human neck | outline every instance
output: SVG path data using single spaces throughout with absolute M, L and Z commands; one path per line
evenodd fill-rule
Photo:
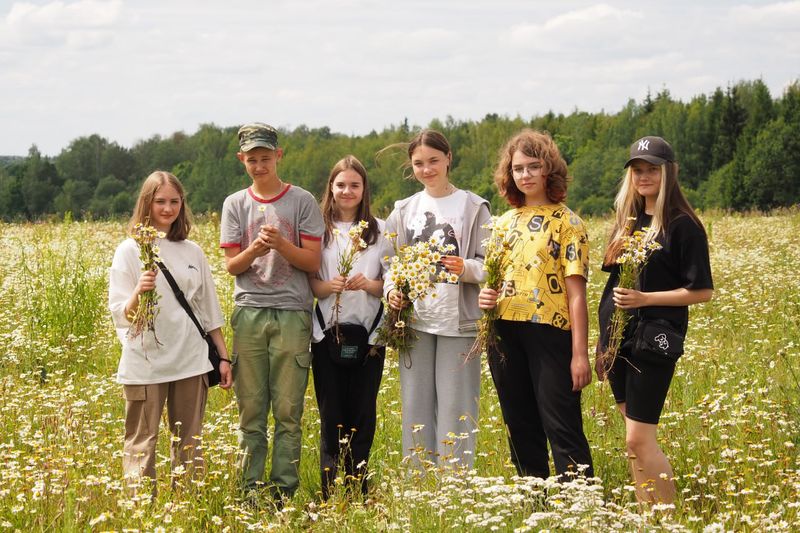
M 351 223 L 355 221 L 357 213 L 357 209 L 350 209 L 346 210 L 338 209 L 336 215 L 336 221 L 338 222 Z
M 454 185 L 448 181 L 440 185 L 434 186 L 429 186 L 425 188 L 426 193 L 430 196 L 435 198 L 439 198 L 447 196 L 453 193 L 456 189 Z
M 284 189 L 285 185 L 279 178 L 276 177 L 266 182 L 260 182 L 254 181 L 252 187 L 254 193 L 261 198 L 268 199 L 278 195 Z
M 657 198 L 651 197 L 645 197 L 645 206 L 644 210 L 645 214 L 649 215 L 653 215 L 655 211 Z
M 525 196 L 524 206 L 529 207 L 535 207 L 545 205 L 552 203 L 546 195 L 537 195 L 533 196 Z

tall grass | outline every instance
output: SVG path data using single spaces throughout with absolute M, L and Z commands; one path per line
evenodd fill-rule
M 319 419 L 311 387 L 306 398 L 300 490 L 284 509 L 247 505 L 238 499 L 236 464 L 236 408 L 233 394 L 215 388 L 211 393 L 203 436 L 208 475 L 197 481 L 178 478 L 171 486 L 166 432 L 160 442 L 158 494 L 151 502 L 149 490 L 137 495 L 122 489 L 121 464 L 123 400 L 113 377 L 120 351 L 106 308 L 107 270 L 115 247 L 125 234 L 122 223 L 81 223 L 0 225 L 0 411 L 0 530 L 196 530 L 431 531 L 458 528 L 483 531 L 558 529 L 571 530 L 796 530 L 800 525 L 800 429 L 797 422 L 800 411 L 800 251 L 796 243 L 800 225 L 800 212 L 789 211 L 762 216 L 707 215 L 716 290 L 713 301 L 693 308 L 686 353 L 679 364 L 660 427 L 660 439 L 675 469 L 679 493 L 675 509 L 641 509 L 635 502 L 624 453 L 624 429 L 607 385 L 593 382 L 584 393 L 584 418 L 598 479 L 558 486 L 551 481 L 516 478 L 508 457 L 505 430 L 491 381 L 484 367 L 481 394 L 477 454 L 474 472 L 410 471 L 402 460 L 397 360 L 387 361 L 378 400 L 378 427 L 371 461 L 372 491 L 367 501 L 345 499 L 339 489 L 328 503 L 319 502 L 318 445 Z M 226 313 L 232 309 L 232 279 L 225 272 L 218 248 L 216 218 L 200 221 L 191 235 L 208 253 Z M 600 258 L 609 220 L 589 219 L 593 268 Z M 593 316 L 606 277 L 595 267 L 589 281 L 590 312 Z

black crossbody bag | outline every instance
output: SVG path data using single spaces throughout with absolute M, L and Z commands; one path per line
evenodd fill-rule
M 634 334 L 633 354 L 651 360 L 675 363 L 680 358 L 684 351 L 684 336 L 674 329 L 668 321 L 660 319 L 640 319 Z
M 335 364 L 346 367 L 356 366 L 365 364 L 369 351 L 369 337 L 377 327 L 383 314 L 383 303 L 381 302 L 376 316 L 369 330 L 359 324 L 338 324 L 338 339 L 335 331 L 336 325 L 326 330 L 324 318 L 317 302 L 315 306 L 315 313 L 325 337 L 321 342 L 325 343 L 328 353 Z
M 220 365 L 223 360 L 230 363 L 229 359 L 221 357 L 215 343 L 211 337 L 202 327 L 193 312 L 189 304 L 174 278 L 165 265 L 161 262 L 156 262 L 157 265 L 168 282 L 181 306 L 195 325 L 208 346 L 208 358 L 214 368 L 208 372 L 208 376 L 209 388 L 219 384 L 221 380 Z

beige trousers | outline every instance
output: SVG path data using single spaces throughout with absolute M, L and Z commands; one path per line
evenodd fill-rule
M 164 405 L 166 402 L 169 427 L 172 435 L 171 444 L 171 464 L 173 472 L 181 466 L 190 475 L 200 474 L 204 469 L 200 439 L 208 389 L 208 377 L 204 374 L 177 381 L 157 384 L 139 385 L 123 385 L 123 394 L 126 401 L 125 438 L 123 453 L 123 469 L 125 477 L 136 476 L 144 476 L 155 479 L 156 475 L 156 447 L 158 439 L 159 425 Z

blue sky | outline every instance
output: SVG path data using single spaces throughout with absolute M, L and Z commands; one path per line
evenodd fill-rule
M 290 128 L 303 124 L 349 134 L 362 134 L 407 120 L 421 126 L 435 118 L 480 119 L 488 113 L 522 117 L 575 110 L 617 112 L 631 98 L 638 100 L 667 87 L 675 98 L 687 99 L 743 79 L 762 78 L 775 96 L 800 75 L 800 2 L 716 2 L 468 1 L 283 0 L 210 2 L 153 0 L 0 1 L 0 155 L 24 155 L 33 143 L 47 155 L 56 155 L 76 137 L 97 133 L 126 147 L 155 134 L 193 133 L 202 122 L 230 126 L 255 119 Z

